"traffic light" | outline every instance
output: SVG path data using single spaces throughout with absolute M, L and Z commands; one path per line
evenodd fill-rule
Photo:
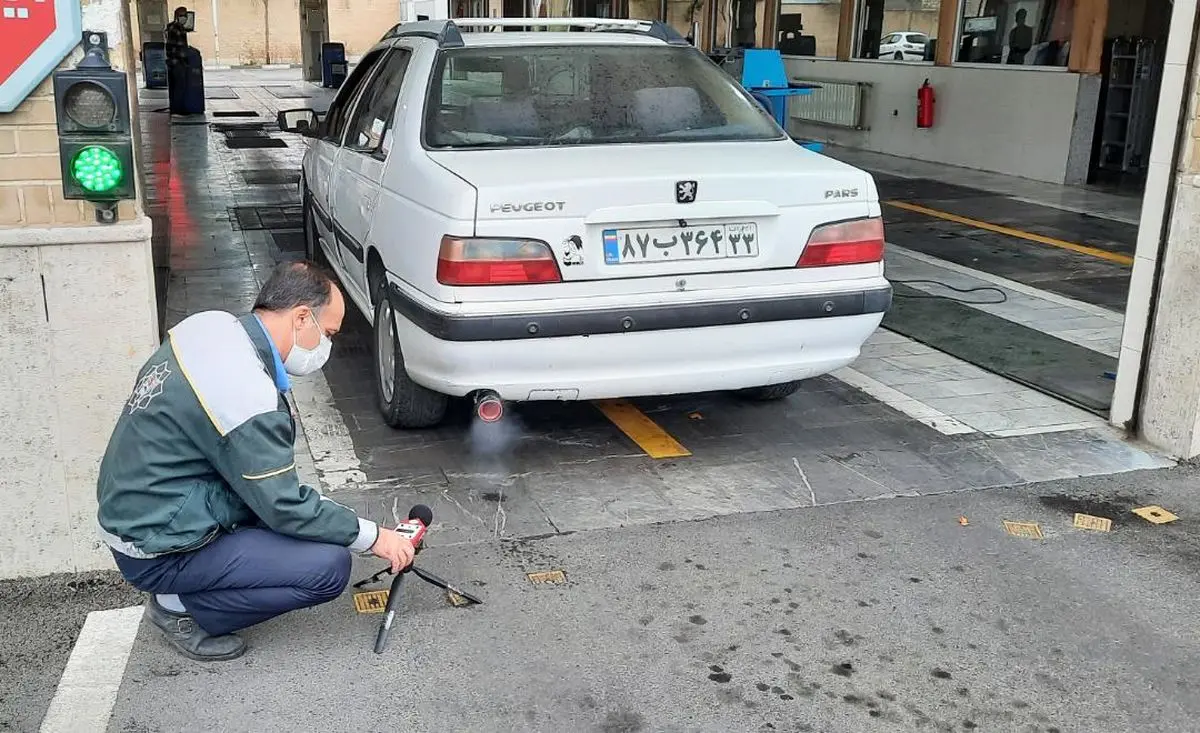
M 98 205 L 97 218 L 103 222 L 115 221 L 116 202 L 135 198 L 135 178 L 127 77 L 124 72 L 112 69 L 108 61 L 105 33 L 84 32 L 85 56 L 75 68 L 54 72 L 53 80 L 64 198 L 90 201 Z

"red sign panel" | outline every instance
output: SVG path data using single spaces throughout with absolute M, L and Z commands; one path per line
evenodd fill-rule
M 0 0 L 0 113 L 13 111 L 81 40 L 81 5 L 79 0 Z

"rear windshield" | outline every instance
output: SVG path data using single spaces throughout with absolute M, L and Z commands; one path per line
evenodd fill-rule
M 443 52 L 434 70 L 424 126 L 425 145 L 432 148 L 512 147 L 721 140 L 774 140 L 784 135 L 772 118 L 729 77 L 695 49 L 647 46 L 575 45 L 456 49 Z

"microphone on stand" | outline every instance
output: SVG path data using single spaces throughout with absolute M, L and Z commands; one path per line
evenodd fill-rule
M 396 574 L 391 584 L 387 601 L 373 651 L 379 655 L 385 649 L 390 631 L 396 616 L 403 579 L 411 572 L 424 581 L 455 594 L 472 604 L 482 604 L 481 599 L 454 586 L 437 576 L 421 569 L 411 563 Z M 419 503 L 410 509 L 406 520 L 398 524 L 395 530 L 409 539 L 414 547 L 414 557 L 423 548 L 423 539 L 433 520 L 433 511 L 427 506 Z M 382 576 L 391 572 L 390 565 L 374 575 L 355 584 L 356 588 L 378 581 Z
M 417 504 L 410 509 L 407 520 L 398 524 L 395 530 L 409 539 L 414 548 L 414 557 L 419 550 L 424 536 L 433 519 L 432 511 L 427 505 Z M 374 651 L 378 654 L 384 650 L 390 630 L 396 614 L 395 608 L 398 603 L 402 581 L 407 573 L 412 567 L 412 562 L 396 574 L 391 584 L 383 618 L 377 634 Z

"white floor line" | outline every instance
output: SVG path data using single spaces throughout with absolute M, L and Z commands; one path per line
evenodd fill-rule
M 365 483 L 366 479 L 350 435 L 342 416 L 334 404 L 333 396 L 323 374 L 319 371 L 307 377 L 294 379 L 292 397 L 296 408 L 297 420 L 304 434 L 315 470 L 322 484 L 321 489 L 331 491 Z
M 1119 323 L 1123 323 L 1125 314 L 1104 307 L 1069 298 L 1058 294 L 1043 290 L 996 275 L 964 266 L 890 243 L 885 246 L 891 251 L 936 267 L 948 270 L 1002 287 L 1027 296 L 1078 310 Z
M 107 728 L 143 614 L 143 606 L 132 607 L 89 613 L 76 641 L 40 729 L 41 733 L 100 733 Z
M 879 400 L 885 404 L 946 435 L 968 434 L 976 432 L 975 429 L 930 406 L 849 367 L 845 367 L 834 372 L 832 376 L 857 389 Z

